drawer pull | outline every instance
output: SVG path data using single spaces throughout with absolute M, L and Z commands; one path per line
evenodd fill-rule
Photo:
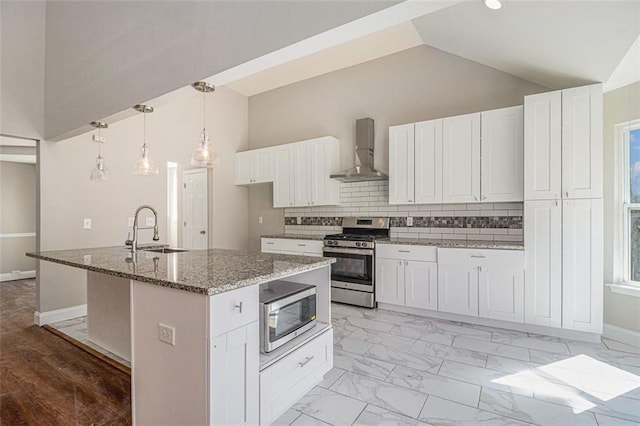
M 408 250 L 398 250 L 398 252 L 405 253 L 409 253 L 412 251 Z
M 304 361 L 300 362 L 299 361 L 299 366 L 302 367 L 303 367 L 307 364 L 312 360 L 314 359 L 314 356 L 309 356 L 311 357 L 306 357 Z
M 238 311 L 240 313 L 242 313 L 242 307 L 243 303 L 241 300 L 239 303 L 235 304 L 234 309 Z
M 269 245 L 273 245 L 276 243 L 272 242 L 268 242 L 265 244 Z
M 472 255 L 469 257 L 474 258 L 486 258 L 486 256 L 482 255 Z
M 296 244 L 301 247 L 306 247 L 306 244 Z

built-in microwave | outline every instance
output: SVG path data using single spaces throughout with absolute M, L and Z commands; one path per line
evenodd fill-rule
M 266 353 L 272 351 L 314 327 L 316 319 L 316 286 L 285 281 L 273 281 L 260 285 L 260 338 L 261 350 Z

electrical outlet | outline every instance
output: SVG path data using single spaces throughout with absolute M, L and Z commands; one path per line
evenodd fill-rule
M 158 323 L 158 339 L 163 342 L 175 346 L 175 328 L 171 326 L 160 323 Z
M 146 217 L 145 226 L 154 226 L 155 222 L 153 217 Z
M 92 222 L 91 218 L 84 218 L 83 221 L 83 229 L 91 229 L 92 227 Z
M 263 217 L 261 216 L 258 217 L 258 222 L 259 224 L 263 224 Z
M 87 265 L 91 264 L 91 259 L 92 259 L 91 255 L 84 255 L 83 258 L 83 262 L 86 266 Z
M 134 217 L 129 217 L 128 220 L 128 225 L 129 227 L 133 227 L 134 223 Z
M 103 136 L 99 136 L 95 134 L 93 136 L 93 141 L 101 143 L 104 143 L 106 140 L 107 139 Z
M 408 227 L 412 227 L 413 225 L 413 218 L 412 216 L 408 216 L 406 220 L 406 224 Z

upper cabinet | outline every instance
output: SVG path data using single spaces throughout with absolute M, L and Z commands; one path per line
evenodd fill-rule
M 480 134 L 481 116 L 480 112 L 461 116 L 443 118 L 443 148 L 442 163 L 443 167 L 442 192 L 443 203 L 471 203 L 480 201 Z
M 515 202 L 523 200 L 523 106 L 517 106 L 490 111 L 389 127 L 389 204 L 426 204 L 490 202 Z
M 235 185 L 241 185 L 269 182 L 273 181 L 273 163 L 275 158 L 273 150 L 269 149 L 259 149 L 255 150 L 237 153 L 235 159 Z
M 533 95 L 525 97 L 524 117 L 525 141 L 525 191 L 524 195 L 526 200 L 536 200 L 602 198 L 602 157 L 603 153 L 602 132 L 602 84 L 587 86 Z

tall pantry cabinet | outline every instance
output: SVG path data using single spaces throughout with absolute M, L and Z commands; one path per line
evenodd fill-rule
M 602 88 L 601 84 L 587 86 L 539 94 L 525 97 L 524 110 L 524 233 L 526 262 L 525 275 L 525 323 L 536 324 L 602 334 L 603 276 L 603 218 L 602 189 L 603 185 Z

